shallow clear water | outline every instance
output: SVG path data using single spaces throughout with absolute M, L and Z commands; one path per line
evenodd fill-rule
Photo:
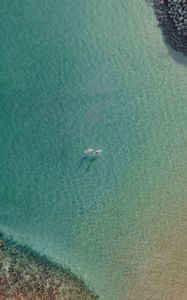
M 152 9 L 143 1 L 134 0 L 100 1 L 38 1 L 34 0 L 22 3 L 3 1 L 1 11 L 2 29 L 0 37 L 1 76 L 0 97 L 0 156 L 0 183 L 0 222 L 2 230 L 19 241 L 28 244 L 71 270 L 79 276 L 104 299 L 154 299 L 155 269 L 157 273 L 161 266 L 154 261 L 160 258 L 162 266 L 175 259 L 176 265 L 181 254 L 176 241 L 171 248 L 170 242 L 180 237 L 180 245 L 187 245 L 183 238 L 186 232 L 185 214 L 187 154 L 187 141 L 185 137 L 187 129 L 187 88 L 186 84 L 187 68 L 177 63 L 170 55 L 164 43 Z M 87 147 L 103 148 L 103 156 L 95 160 L 83 157 L 83 152 Z M 143 287 L 148 277 L 151 293 L 144 294 Z M 157 292 L 166 290 L 161 279 L 158 283 Z M 170 277 L 162 270 L 166 280 L 176 276 L 174 270 Z M 167 256 L 170 248 L 176 255 Z M 170 299 L 175 299 L 171 291 Z

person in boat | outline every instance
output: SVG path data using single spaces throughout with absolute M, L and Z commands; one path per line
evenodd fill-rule
M 93 153 L 97 156 L 101 155 L 102 151 L 103 150 L 97 150 Z
M 87 155 L 89 155 L 93 153 L 94 151 L 95 150 L 90 148 L 86 150 L 83 152 Z

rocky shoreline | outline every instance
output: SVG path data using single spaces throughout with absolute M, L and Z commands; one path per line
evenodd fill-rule
M 46 258 L 40 256 L 29 248 L 18 245 L 10 239 L 9 240 L 5 240 L 3 235 L 0 234 L 0 299 L 3 300 L 66 300 L 95 300 L 99 298 L 85 286 L 84 282 L 80 280 L 69 271 L 63 269 L 58 265 L 51 262 Z
M 165 39 L 166 43 L 167 43 L 172 46 L 175 50 L 180 51 L 187 55 L 187 0 L 153 0 L 153 4 L 157 18 L 164 34 Z

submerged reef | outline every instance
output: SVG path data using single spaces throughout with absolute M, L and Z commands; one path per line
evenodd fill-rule
M 160 25 L 163 31 L 166 42 L 170 45 L 176 50 L 180 51 L 187 55 L 187 0 L 153 0 L 153 5 L 155 9 L 156 15 Z
M 10 239 L 5 240 L 3 236 L 0 234 L 1 243 L 0 252 L 0 299 L 3 300 L 44 300 L 94 300 L 99 299 L 96 295 L 87 288 L 84 283 L 75 276 L 69 271 L 56 264 L 49 261 L 46 257 L 42 257 L 27 247 L 19 245 Z

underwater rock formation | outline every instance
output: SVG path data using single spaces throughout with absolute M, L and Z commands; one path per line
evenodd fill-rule
M 86 287 L 84 283 L 76 277 L 70 272 L 51 262 L 46 258 L 40 256 L 29 248 L 20 246 L 11 240 L 7 240 L 3 247 L 0 248 L 0 299 L 3 300 L 44 300 L 95 300 L 99 298 Z
M 187 0 L 153 0 L 153 3 L 155 10 L 157 18 L 162 29 L 165 37 L 166 42 L 172 46 L 175 50 L 182 51 L 186 56 L 187 54 Z

